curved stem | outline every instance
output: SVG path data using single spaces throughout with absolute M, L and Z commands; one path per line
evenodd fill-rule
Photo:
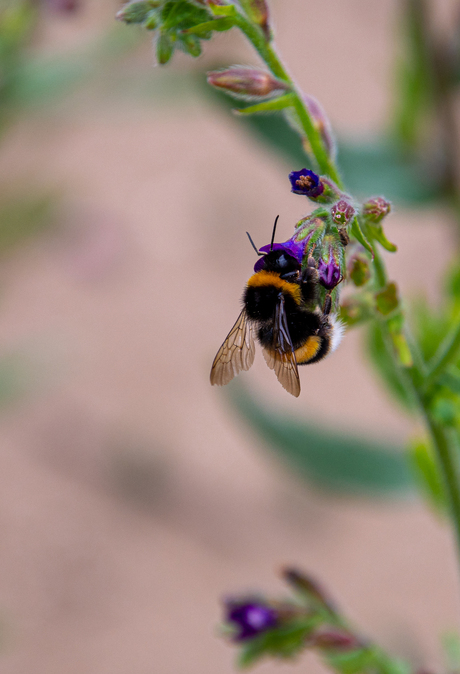
M 310 145 L 313 157 L 316 162 L 321 173 L 329 176 L 341 188 L 342 182 L 335 164 L 331 160 L 322 140 L 321 135 L 315 126 L 306 105 L 301 92 L 294 81 L 288 73 L 272 44 L 267 41 L 261 30 L 239 12 L 235 19 L 236 24 L 252 44 L 271 71 L 276 77 L 289 84 L 293 95 L 293 106 L 306 137 Z

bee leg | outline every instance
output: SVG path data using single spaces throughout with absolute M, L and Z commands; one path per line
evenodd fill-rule
M 324 316 L 328 316 L 330 313 L 332 306 L 332 304 L 331 293 L 327 293 L 325 297 L 325 298 L 322 311 L 323 315 Z
M 315 259 L 310 255 L 307 260 L 307 264 L 302 271 L 301 276 L 301 282 L 306 283 L 317 282 L 318 278 L 317 264 Z
M 300 280 L 301 291 L 303 300 L 306 303 L 313 302 L 317 302 L 318 272 L 316 266 L 316 262 L 313 257 L 309 256 L 306 267 L 304 267 L 301 273 Z

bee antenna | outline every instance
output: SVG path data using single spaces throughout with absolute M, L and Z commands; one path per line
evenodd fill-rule
M 255 251 L 258 256 L 262 256 L 263 254 L 264 253 L 260 253 L 254 243 L 249 233 L 250 232 L 246 232 L 247 235 L 251 244 Z
M 275 235 L 277 224 L 279 217 L 279 215 L 278 214 L 275 220 L 272 235 L 270 250 L 270 253 L 273 249 L 273 247 Z

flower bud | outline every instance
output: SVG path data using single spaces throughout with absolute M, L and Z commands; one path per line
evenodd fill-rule
M 329 612 L 333 613 L 337 612 L 331 599 L 317 581 L 310 576 L 293 568 L 288 568 L 282 569 L 282 574 L 284 578 L 293 588 L 295 590 L 308 599 L 320 604 L 327 608 Z
M 321 256 L 318 261 L 318 265 L 319 281 L 327 290 L 331 290 L 339 284 L 343 277 L 342 269 L 343 265 L 343 247 L 338 234 L 329 234 L 324 237 L 321 247 Z
M 310 198 L 314 199 L 322 194 L 324 190 L 324 187 L 319 176 L 312 171 L 305 168 L 298 171 L 294 171 L 289 174 L 289 178 L 292 186 L 291 191 L 296 194 L 304 195 Z
M 269 9 L 266 0 L 242 0 L 242 4 L 250 19 L 251 19 L 260 26 L 267 40 L 271 40 L 271 32 L 269 24 Z
M 230 599 L 225 602 L 226 613 L 224 620 L 237 630 L 234 637 L 236 641 L 242 641 L 250 639 L 277 626 L 277 615 L 275 610 L 264 601 L 256 598 L 248 598 L 244 599 Z
M 342 629 L 330 629 L 324 629 L 312 635 L 311 636 L 308 642 L 309 645 L 326 651 L 335 651 L 344 652 L 360 648 L 364 645 L 356 636 Z
M 353 206 L 345 199 L 341 199 L 332 206 L 331 211 L 332 218 L 335 224 L 339 227 L 346 227 L 349 225 L 355 214 L 355 210 Z
M 369 221 L 373 223 L 378 223 L 387 215 L 388 215 L 391 209 L 391 203 L 386 200 L 382 197 L 374 197 L 369 199 L 363 204 L 362 209 L 362 213 L 365 218 Z
M 365 252 L 363 247 L 357 244 L 348 256 L 347 265 L 347 269 L 348 277 L 351 279 L 355 286 L 359 287 L 364 285 L 371 279 L 371 269 L 369 259 Z
M 372 296 L 361 292 L 359 295 L 348 297 L 340 304 L 340 318 L 348 328 L 362 323 L 374 317 Z
M 320 103 L 312 96 L 304 94 L 303 98 L 312 119 L 314 126 L 320 134 L 324 145 L 330 158 L 335 158 L 336 152 L 336 146 L 330 122 Z
M 120 9 L 116 15 L 116 19 L 124 21 L 128 24 L 132 24 L 143 23 L 148 17 L 152 9 L 151 4 L 145 0 L 141 1 L 129 2 Z
M 171 58 L 174 52 L 174 45 L 169 36 L 165 31 L 158 36 L 156 47 L 156 50 L 158 62 L 162 65 L 166 64 Z
M 376 308 L 382 315 L 387 316 L 393 312 L 399 306 L 399 298 L 397 285 L 393 282 L 389 282 L 382 291 L 375 294 Z
M 208 83 L 218 88 L 226 90 L 227 92 L 242 98 L 266 98 L 280 93 L 288 88 L 287 84 L 275 78 L 267 71 L 258 68 L 239 66 L 234 66 L 224 70 L 209 72 L 207 76 Z

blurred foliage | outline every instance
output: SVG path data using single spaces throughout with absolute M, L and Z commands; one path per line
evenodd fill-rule
M 414 468 L 414 474 L 421 491 L 432 508 L 439 514 L 445 514 L 448 508 L 446 495 L 442 477 L 440 473 L 433 449 L 427 439 L 421 438 L 416 438 L 410 443 L 409 450 L 409 455 L 412 461 Z
M 259 396 L 252 395 L 239 381 L 229 387 L 230 401 L 239 414 L 295 473 L 326 488 L 369 495 L 386 495 L 405 494 L 411 491 L 414 485 L 409 463 L 403 451 L 393 446 L 353 436 L 347 433 L 335 433 L 277 412 L 259 402 Z
M 4 195 L 0 202 L 0 255 L 6 253 L 32 236 L 41 233 L 53 225 L 57 194 L 53 193 L 30 194 L 24 195 L 22 190 L 12 195 Z

